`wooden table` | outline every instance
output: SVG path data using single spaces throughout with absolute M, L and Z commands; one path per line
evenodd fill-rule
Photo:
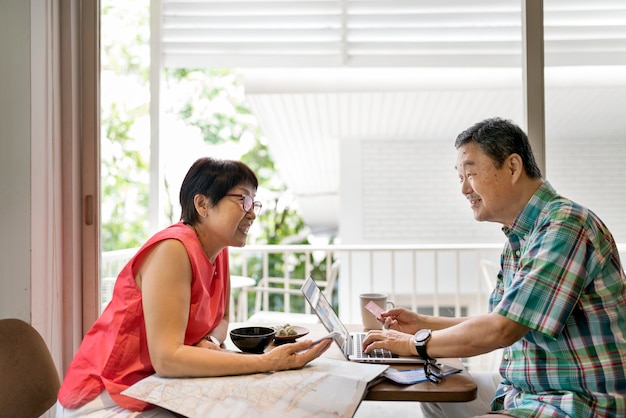
M 411 385 L 401 385 L 385 380 L 370 387 L 364 399 L 379 401 L 408 401 L 431 402 L 467 402 L 475 399 L 477 394 L 477 386 L 469 374 L 465 370 L 460 373 L 446 376 L 441 383 L 436 384 L 429 381 Z M 328 333 L 321 324 L 305 324 L 304 327 L 310 330 L 309 334 L 301 338 L 305 339 L 309 338 L 314 339 Z M 324 357 L 338 359 L 345 359 L 338 346 L 334 344 L 325 352 Z M 460 359 L 439 359 L 439 362 L 463 369 Z M 419 365 L 405 365 L 395 364 L 391 366 L 398 369 L 419 367 Z M 346 327 L 352 332 L 361 330 L 361 326 L 351 325 Z M 249 325 L 244 323 L 231 324 L 231 328 Z M 227 340 L 227 347 L 236 349 L 230 340 Z M 270 326 L 279 324 L 264 324 Z
M 460 373 L 446 376 L 441 383 L 436 384 L 429 381 L 411 385 L 401 385 L 385 380 L 371 387 L 368 391 L 364 399 L 366 400 L 385 401 L 408 401 L 431 402 L 466 402 L 474 400 L 477 395 L 477 387 L 470 375 L 465 371 Z M 457 367 L 462 368 L 461 360 L 457 359 L 439 359 L 442 363 Z M 393 365 L 394 368 L 410 368 L 415 366 L 407 366 Z

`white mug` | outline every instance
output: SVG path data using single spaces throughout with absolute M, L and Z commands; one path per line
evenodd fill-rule
M 371 300 L 384 311 L 389 309 L 395 307 L 394 303 L 388 300 L 388 295 L 384 293 L 364 293 L 360 295 L 360 299 L 361 313 L 363 326 L 365 330 L 382 329 L 382 325 L 370 311 L 365 308 L 365 307 Z

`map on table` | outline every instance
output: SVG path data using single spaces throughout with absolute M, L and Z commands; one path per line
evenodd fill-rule
M 387 365 L 366 364 L 323 358 L 318 358 L 302 369 L 249 375 L 205 378 L 165 378 L 154 375 L 142 380 L 121 393 L 156 405 L 189 417 L 203 418 L 208 416 L 233 417 L 272 417 L 287 416 L 291 418 L 304 417 L 324 417 L 353 416 L 365 394 L 367 387 L 387 369 Z

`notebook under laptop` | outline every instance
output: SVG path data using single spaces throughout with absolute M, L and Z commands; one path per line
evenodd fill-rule
M 388 364 L 393 363 L 418 363 L 423 364 L 423 361 L 417 357 L 403 357 L 392 354 L 386 350 L 374 350 L 375 352 L 367 354 L 362 352 L 362 340 L 368 334 L 364 332 L 350 333 L 334 311 L 331 305 L 313 279 L 310 277 L 305 280 L 301 290 L 304 296 L 328 332 L 338 332 L 339 336 L 335 339 L 346 359 L 351 361 Z

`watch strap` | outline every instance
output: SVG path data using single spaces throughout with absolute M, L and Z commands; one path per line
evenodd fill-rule
M 416 349 L 419 357 L 426 360 L 431 359 L 431 358 L 427 353 L 425 343 L 421 344 L 416 344 Z

